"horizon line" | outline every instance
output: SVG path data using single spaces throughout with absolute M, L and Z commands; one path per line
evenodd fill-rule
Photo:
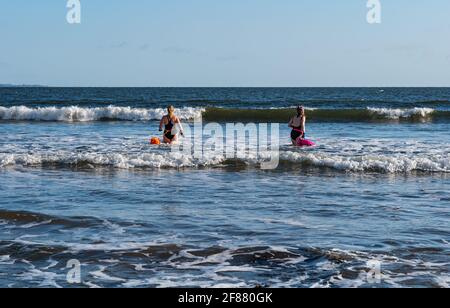
M 74 86 L 66 85 L 62 86 L 52 85 L 28 84 L 0 84 L 0 88 L 222 88 L 226 89 L 227 88 L 231 89 L 248 88 L 289 88 L 293 89 L 298 88 L 450 88 L 450 85 L 441 86 L 443 85 L 431 86 L 420 85 L 412 86 L 392 86 L 368 85 L 360 86 L 362 85 L 348 86 L 94 86 Z

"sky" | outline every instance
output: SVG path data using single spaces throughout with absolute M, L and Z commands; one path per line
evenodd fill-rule
M 381 24 L 368 24 L 366 17 L 368 11 L 367 0 L 134 0 L 81 0 L 81 24 L 70 24 L 66 22 L 67 0 L 0 0 L 0 83 L 17 84 L 37 84 L 53 86 L 119 86 L 156 87 L 161 86 L 248 87 L 383 86 L 450 86 L 450 0 L 380 0 L 382 7 Z

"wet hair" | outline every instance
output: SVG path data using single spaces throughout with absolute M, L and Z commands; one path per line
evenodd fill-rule
M 172 117 L 174 113 L 174 107 L 173 105 L 169 105 L 167 108 L 168 113 L 169 117 Z

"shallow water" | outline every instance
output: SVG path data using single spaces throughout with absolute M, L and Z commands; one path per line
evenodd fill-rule
M 2 172 L 0 183 L 2 192 L 0 267 L 5 276 L 0 278 L 1 285 L 26 286 L 66 286 L 66 261 L 77 258 L 82 263 L 83 285 L 116 286 L 247 286 L 265 285 L 279 287 L 332 286 L 367 286 L 365 275 L 368 260 L 381 260 L 383 275 L 382 286 L 448 286 L 450 229 L 449 224 L 450 179 L 445 175 L 434 176 L 358 175 L 296 171 L 289 174 L 283 172 L 207 170 L 142 172 L 119 171 L 24 170 L 19 168 Z
M 148 137 L 158 135 L 157 122 L 149 118 L 130 121 L 68 121 L 64 118 L 49 121 L 42 118 L 2 120 L 0 127 L 0 286 L 9 287 L 108 287 L 232 286 L 237 287 L 450 287 L 450 152 L 449 121 L 401 121 L 401 117 L 387 121 L 313 121 L 308 126 L 308 137 L 317 143 L 317 147 L 298 149 L 289 145 L 289 131 L 285 124 L 280 125 L 280 164 L 275 170 L 260 170 L 259 163 L 267 157 L 250 152 L 248 156 L 237 160 L 207 152 L 199 158 L 173 153 L 167 146 L 155 147 L 148 145 Z M 346 98 L 360 99 L 359 93 L 370 96 L 365 89 L 324 95 L 326 108 L 333 107 L 329 97 L 336 97 L 335 108 L 341 108 Z M 81 262 L 82 284 L 70 285 L 67 281 L 67 262 L 73 258 Z M 248 90 L 259 103 L 247 107 L 268 107 L 281 92 Z M 37 107 L 28 99 L 34 95 L 22 92 L 11 98 L 10 94 L 0 97 L 9 99 L 6 108 L 24 105 L 32 110 Z M 423 108 L 424 95 L 415 101 L 419 90 L 415 89 L 399 103 Z M 374 283 L 366 278 L 372 261 L 381 262 L 381 278 Z M 134 102 L 150 114 L 160 107 Z M 195 95 L 188 89 L 177 93 L 204 99 L 204 92 Z M 39 94 L 35 99 L 41 103 L 49 96 L 58 96 L 50 88 L 51 95 Z M 441 90 L 428 95 L 435 100 L 446 97 Z M 207 108 L 206 104 L 185 103 L 185 107 Z M 370 103 L 351 106 L 358 108 L 374 107 Z M 212 98 L 220 98 L 223 90 L 216 90 Z M 322 94 L 308 90 L 314 100 Z M 433 108 L 446 109 L 446 103 L 441 102 Z M 98 102 L 93 105 L 80 105 L 84 108 L 98 108 Z M 123 102 L 129 94 L 114 90 L 121 93 Z M 200 142 L 198 132 L 192 142 Z M 68 94 L 76 104 L 78 98 Z M 129 90 L 137 101 L 135 90 Z M 292 89 L 284 94 L 290 97 Z M 107 101 L 119 105 L 127 104 Z
M 0 167 L 23 166 L 58 166 L 80 168 L 110 168 L 129 169 L 222 167 L 230 162 L 225 151 L 207 151 L 207 144 L 213 142 L 227 145 L 225 140 L 197 129 L 191 124 L 185 124 L 185 129 L 191 128 L 183 142 L 187 142 L 194 150 L 196 144 L 205 144 L 202 155 L 198 156 L 181 154 L 164 145 L 157 147 L 149 146 L 149 136 L 159 136 L 157 122 L 146 121 L 142 122 L 90 122 L 86 123 L 28 122 L 0 123 L 0 128 L 5 136 L 0 142 Z M 280 133 L 274 136 L 269 134 L 269 142 L 276 140 L 279 147 L 264 147 L 257 151 L 258 132 L 265 130 L 256 124 L 250 130 L 250 138 L 253 142 L 247 140 L 248 134 L 238 138 L 234 147 L 247 147 L 253 143 L 256 148 L 250 147 L 239 162 L 250 167 L 257 168 L 259 163 L 269 160 L 273 152 L 279 152 L 281 163 L 279 168 L 297 168 L 303 166 L 322 168 L 329 168 L 345 172 L 354 171 L 363 172 L 402 173 L 415 171 L 424 172 L 450 172 L 450 138 L 448 134 L 450 123 L 420 123 L 410 124 L 388 123 L 310 123 L 308 127 L 308 138 L 317 143 L 315 148 L 295 148 L 290 145 L 290 132 L 286 124 L 279 125 Z M 226 132 L 226 128 L 223 123 L 219 128 Z M 269 124 L 268 128 L 274 126 L 279 124 Z

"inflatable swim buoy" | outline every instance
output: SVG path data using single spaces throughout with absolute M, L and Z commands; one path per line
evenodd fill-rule
M 297 146 L 302 147 L 309 147 L 316 146 L 316 144 L 315 143 L 311 141 L 306 139 L 298 138 L 296 144 Z
M 152 137 L 154 138 L 151 138 L 150 143 L 153 145 L 160 145 L 161 143 L 160 139 L 156 137 Z

